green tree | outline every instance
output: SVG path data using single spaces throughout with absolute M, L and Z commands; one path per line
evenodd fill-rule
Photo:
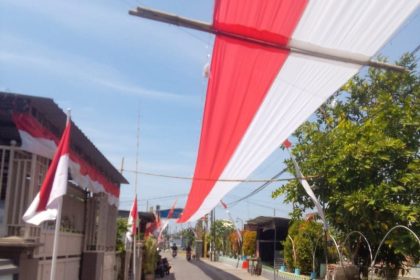
M 402 73 L 369 68 L 366 75 L 354 77 L 316 112 L 315 118 L 303 124 L 295 133 L 297 143 L 293 151 L 305 175 L 314 175 L 310 182 L 324 207 L 329 223 L 344 234 L 354 230 L 363 232 L 376 249 L 387 231 L 397 224 L 408 226 L 416 232 L 420 233 L 420 161 L 419 157 L 420 129 L 420 80 L 415 59 L 409 55 L 404 55 L 398 63 L 410 70 Z M 379 259 L 399 265 L 406 255 L 414 256 L 418 261 L 420 249 L 414 239 L 408 237 L 408 232 L 398 231 L 398 234 L 391 235 L 382 250 Z M 313 204 L 297 181 L 292 181 L 273 192 L 273 197 L 285 194 L 285 202 L 291 202 L 296 206 L 293 214 L 295 218 L 299 216 L 308 208 L 312 208 Z M 286 161 L 289 171 L 294 173 L 294 169 L 290 161 Z
M 125 252 L 125 237 L 127 230 L 127 219 L 125 218 L 117 218 L 117 230 L 116 247 L 116 251 L 119 252 Z
M 192 245 L 194 243 L 195 239 L 194 229 L 192 228 L 186 228 L 188 229 L 183 229 L 181 232 L 181 236 L 184 241 L 184 243 L 187 247 L 187 245 Z
M 231 221 L 227 220 L 216 220 L 214 224 L 211 227 L 210 231 L 211 233 L 215 232 L 215 240 L 214 238 L 215 246 L 217 251 L 222 251 L 225 255 L 227 252 L 230 244 L 229 243 L 229 234 L 234 230 L 234 226 Z M 210 237 L 211 241 L 213 241 L 213 234 L 211 234 Z

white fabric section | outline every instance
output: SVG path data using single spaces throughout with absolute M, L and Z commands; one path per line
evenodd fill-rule
M 157 239 L 159 243 L 162 239 L 162 234 L 168 225 L 170 221 L 170 219 L 164 219 L 160 220 L 163 221 L 163 224 L 161 228 Z
M 306 192 L 312 200 L 313 201 L 324 224 L 324 228 L 327 230 L 328 226 L 323 209 L 321 205 L 315 195 L 311 187 L 307 181 L 304 177 L 298 164 L 295 158 L 288 148 L 288 150 L 294 165 L 296 171 L 296 175 L 298 179 L 304 188 Z
M 44 221 L 49 220 L 55 220 L 57 216 L 58 207 L 62 196 L 66 194 L 67 188 L 68 175 L 69 159 L 69 155 L 65 154 L 60 157 L 58 165 L 55 173 L 52 187 L 50 195 L 47 203 L 46 210 L 38 212 L 35 210 L 38 208 L 39 200 L 39 192 L 23 216 L 24 221 L 31 224 L 38 225 Z
M 37 212 L 36 211 L 39 201 L 39 193 L 38 193 L 35 198 L 26 211 L 23 217 L 21 218 L 27 223 L 29 223 L 35 225 L 39 225 L 43 222 L 49 220 L 55 220 L 57 216 L 58 209 L 56 208 L 47 208 L 45 211 Z M 62 198 L 63 197 L 61 197 L 56 200 L 57 205 Z
M 220 177 L 228 179 L 246 178 L 290 135 L 321 105 L 359 70 L 360 66 L 295 54 L 290 54 L 271 87 L 264 101 L 238 147 Z M 308 5 L 292 37 L 297 40 L 327 48 L 337 49 L 369 56 L 374 55 L 419 4 L 420 0 L 311 0 Z M 200 207 L 188 221 L 195 221 L 212 210 L 226 194 L 239 184 L 235 182 L 217 182 Z
M 47 205 L 48 209 L 51 205 L 51 207 L 56 207 L 55 202 L 57 198 L 62 196 L 66 194 L 67 190 L 68 175 L 69 163 L 69 154 L 65 154 L 60 157 L 57 167 L 49 199 Z
M 57 146 L 54 141 L 41 138 L 37 138 L 33 137 L 24 130 L 19 130 L 19 133 L 22 140 L 22 144 L 21 149 L 47 158 L 52 159 L 53 155 L 57 148 Z M 119 198 L 114 196 L 111 194 L 106 192 L 102 184 L 101 184 L 96 181 L 91 180 L 89 176 L 83 176 L 80 172 L 80 165 L 70 159 L 69 164 L 71 174 L 75 182 L 79 185 L 87 188 L 94 193 L 98 193 L 102 192 L 107 193 L 108 199 L 108 204 L 118 207 L 119 203 Z
M 134 223 L 132 213 L 132 208 L 129 214 L 127 225 L 127 228 L 126 237 L 129 242 L 132 242 L 133 240 L 133 227 Z
M 309 0 L 304 13 L 297 26 L 292 36 L 293 39 L 328 48 L 342 50 L 367 56 L 372 56 L 389 40 L 391 36 L 416 9 L 420 4 L 419 0 L 323 0 Z
M 52 159 L 57 148 L 57 147 L 54 141 L 46 139 L 40 138 L 36 138 L 31 135 L 25 131 L 23 130 L 19 130 L 19 132 L 21 139 L 22 143 L 21 145 L 21 149 L 25 150 L 35 154 L 40 155 L 47 158 Z
M 94 193 L 107 193 L 108 199 L 108 203 L 111 205 L 115 205 L 117 208 L 119 204 L 119 199 L 111 194 L 106 192 L 105 187 L 104 189 L 103 185 L 96 181 L 91 180 L 89 176 L 87 175 L 82 175 L 80 171 L 80 165 L 74 161 L 70 160 L 70 170 L 73 180 L 80 186 L 86 187 L 88 189 Z

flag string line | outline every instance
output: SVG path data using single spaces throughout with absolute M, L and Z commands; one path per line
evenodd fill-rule
M 281 178 L 258 179 L 221 179 L 203 178 L 199 178 L 184 176 L 179 176 L 163 174 L 149 172 L 141 171 L 137 171 L 133 170 L 123 169 L 122 171 L 144 175 L 149 176 L 167 178 L 171 179 L 188 180 L 208 181 L 221 182 L 241 182 L 245 183 L 266 182 L 275 182 L 288 181 L 302 179 L 307 179 L 316 178 L 320 176 L 307 176 L 300 178 L 301 177 Z

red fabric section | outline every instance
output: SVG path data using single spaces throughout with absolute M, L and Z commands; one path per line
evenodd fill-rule
M 15 113 L 12 115 L 12 119 L 15 124 L 17 129 L 25 131 L 35 138 L 43 138 L 49 140 L 51 140 L 57 143 L 59 142 L 59 138 L 57 137 L 46 128 L 39 123 L 36 119 L 31 116 L 27 114 L 21 113 Z
M 185 221 L 196 211 L 215 183 L 214 181 L 199 180 L 200 178 L 209 179 L 218 179 L 224 168 L 236 149 L 264 98 L 281 66 L 287 57 L 287 52 L 273 49 L 258 47 L 252 44 L 221 36 L 217 36 L 213 52 L 211 75 L 208 86 L 198 157 L 192 187 L 183 214 L 178 222 Z
M 213 187 L 216 182 L 202 179 L 218 179 L 235 151 L 270 87 L 278 72 L 288 56 L 288 52 L 224 36 L 217 35 L 214 46 L 200 141 L 199 149 L 194 178 L 184 211 L 178 222 L 185 222 L 197 211 Z M 214 18 L 214 27 L 219 30 L 243 35 L 278 43 L 287 43 L 305 7 L 306 0 L 217 0 Z
M 215 10 L 214 14 L 213 23 L 215 29 L 225 32 L 237 34 L 256 39 L 284 45 L 286 45 L 307 4 L 307 0 L 216 0 Z
M 37 212 L 46 210 L 46 207 L 49 199 L 53 184 L 58 164 L 61 157 L 69 154 L 70 133 L 71 127 L 70 122 L 68 121 L 57 149 L 56 153 L 55 153 L 51 164 L 49 167 L 45 178 L 40 189 L 39 196 L 39 203 L 37 207 Z M 68 182 L 63 182 L 66 183 Z
M 21 130 L 25 131 L 34 137 L 42 139 L 53 140 L 57 144 L 59 140 L 55 135 L 36 120 L 35 118 L 28 114 L 20 113 L 14 113 L 12 118 L 17 128 Z M 76 153 L 70 150 L 70 159 L 80 165 L 80 173 L 84 176 L 89 176 L 92 181 L 96 181 L 104 187 L 105 191 L 115 196 L 115 197 L 119 197 L 120 191 L 119 187 L 108 180 L 98 171 L 83 159 Z
M 135 236 L 137 232 L 137 221 L 138 217 L 137 202 L 137 196 L 136 194 L 130 213 L 130 215 L 132 219 L 132 232 L 131 232 L 133 236 Z
M 106 192 L 111 194 L 116 197 L 119 197 L 120 191 L 119 187 L 116 185 L 110 182 L 98 171 L 84 160 L 77 154 L 73 153 L 70 153 L 70 159 L 80 165 L 80 173 L 84 176 L 89 176 L 92 181 L 95 181 L 101 184 L 104 188 Z

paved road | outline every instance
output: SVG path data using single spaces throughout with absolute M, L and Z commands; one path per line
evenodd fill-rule
M 163 278 L 159 278 L 159 276 L 155 279 L 165 279 L 188 280 L 208 280 L 212 279 L 219 280 L 235 280 L 246 279 L 261 280 L 266 279 L 262 277 L 252 276 L 244 270 L 239 268 L 234 267 L 227 264 L 209 262 L 208 260 L 193 260 L 188 262 L 185 257 L 185 253 L 181 252 L 177 257 L 173 258 L 168 251 L 166 253 L 162 253 L 162 257 L 167 257 L 171 266 L 172 266 L 170 275 L 168 275 Z

